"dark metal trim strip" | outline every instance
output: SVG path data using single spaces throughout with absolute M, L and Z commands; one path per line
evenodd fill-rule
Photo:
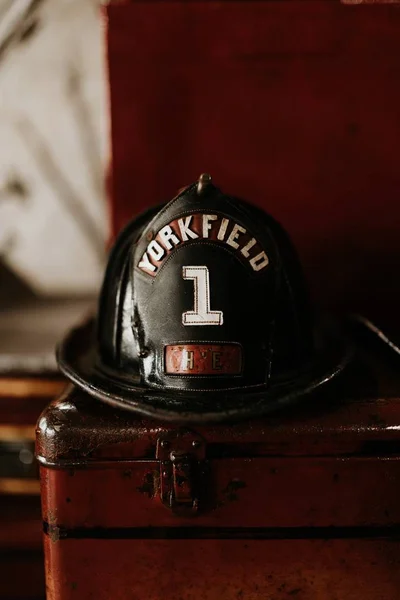
M 44 521 L 43 526 L 44 533 L 55 541 L 63 539 L 198 539 L 289 540 L 296 540 L 300 539 L 319 540 L 386 538 L 400 538 L 400 524 L 378 526 L 312 527 L 187 527 L 125 527 L 107 528 L 95 527 L 87 528 L 81 527 L 70 529 L 49 524 Z

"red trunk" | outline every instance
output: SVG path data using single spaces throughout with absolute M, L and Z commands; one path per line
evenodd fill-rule
M 359 391 L 372 373 L 351 371 L 342 385 L 315 396 L 300 409 L 257 422 L 197 428 L 193 430 L 146 421 L 102 405 L 74 388 L 44 412 L 38 424 L 37 450 L 41 466 L 42 493 L 48 594 L 49 600 L 98 599 L 199 600 L 289 598 L 293 596 L 301 600 L 397 600 L 400 583 L 399 564 L 400 503 L 399 499 L 400 399 L 390 397 L 388 383 L 374 387 L 376 399 Z

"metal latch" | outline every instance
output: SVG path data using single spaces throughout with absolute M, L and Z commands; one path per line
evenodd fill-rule
M 205 468 L 204 460 L 206 447 L 205 442 L 199 435 L 193 432 L 187 432 L 175 431 L 161 436 L 157 442 L 156 458 L 160 460 L 160 494 L 162 502 L 178 515 L 196 514 L 199 509 L 199 499 Z

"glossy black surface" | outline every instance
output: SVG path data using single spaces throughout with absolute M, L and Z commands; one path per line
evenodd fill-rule
M 150 415 L 195 420 L 201 416 L 213 421 L 238 412 L 245 415 L 257 405 L 257 412 L 269 410 L 276 404 L 292 400 L 333 377 L 346 363 L 343 345 L 331 331 L 328 336 L 315 329 L 303 275 L 295 250 L 283 229 L 272 217 L 248 203 L 226 195 L 210 183 L 199 195 L 197 184 L 192 184 L 167 204 L 151 209 L 129 224 L 120 235 L 111 253 L 100 297 L 95 340 L 90 335 L 86 350 L 77 340 L 82 334 L 73 334 L 59 351 L 59 365 L 67 376 L 98 398 Z M 156 273 L 146 272 L 138 266 L 150 243 L 162 228 L 172 223 L 178 236 L 177 219 L 198 214 L 199 221 L 207 214 L 239 224 L 268 256 L 268 265 L 257 272 L 238 248 L 217 239 L 216 232 L 177 243 L 157 265 Z M 181 344 L 233 343 L 242 346 L 243 366 L 240 374 L 167 374 L 164 363 L 165 345 Z M 182 267 L 201 266 L 208 269 L 210 307 L 223 313 L 223 324 L 190 325 L 183 323 L 183 313 L 194 309 L 194 281 L 182 278 Z

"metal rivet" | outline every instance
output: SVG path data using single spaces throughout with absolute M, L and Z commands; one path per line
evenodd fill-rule
M 170 446 L 170 442 L 167 440 L 162 440 L 160 445 L 164 448 L 168 448 Z
M 196 448 L 200 447 L 201 444 L 199 440 L 194 440 L 192 441 L 192 445 L 195 449 Z
M 139 357 L 141 358 L 145 358 L 147 357 L 149 352 L 148 353 L 148 349 L 144 349 L 139 352 Z
M 205 174 L 201 174 L 198 180 L 197 187 L 197 194 L 201 194 L 207 186 L 211 184 L 212 180 L 211 175 L 204 173 Z

